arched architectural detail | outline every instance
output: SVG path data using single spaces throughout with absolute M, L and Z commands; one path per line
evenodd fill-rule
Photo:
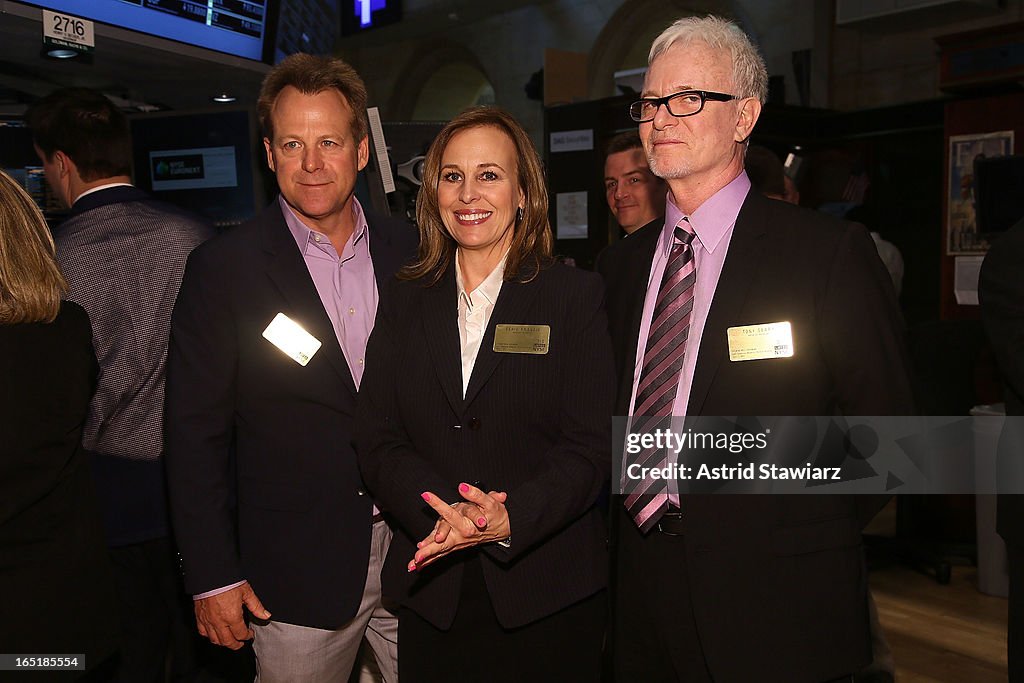
M 594 43 L 588 63 L 588 91 L 591 98 L 596 99 L 614 95 L 613 76 L 615 72 L 627 68 L 646 66 L 646 52 L 654 38 L 674 19 L 691 14 L 703 15 L 711 13 L 729 17 L 737 17 L 737 3 L 726 0 L 627 0 L 609 19 Z M 633 61 L 639 62 L 635 64 L 626 64 Z
M 389 119 L 399 121 L 411 120 L 423 93 L 424 88 L 433 76 L 442 69 L 455 66 L 474 70 L 479 73 L 484 81 L 492 82 L 488 74 L 474 53 L 462 45 L 448 41 L 440 41 L 421 44 L 407 62 L 396 81 L 388 107 Z

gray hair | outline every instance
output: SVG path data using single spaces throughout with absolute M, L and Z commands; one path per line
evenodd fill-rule
M 677 20 L 657 37 L 653 43 L 649 55 L 649 64 L 677 43 L 684 45 L 699 41 L 716 50 L 728 50 L 731 56 L 735 94 L 741 97 L 755 97 L 764 105 L 767 97 L 768 74 L 763 58 L 750 39 L 736 23 L 717 16 L 709 15 L 704 17 L 690 16 Z

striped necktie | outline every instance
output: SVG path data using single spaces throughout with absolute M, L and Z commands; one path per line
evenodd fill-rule
M 633 410 L 632 432 L 646 432 L 656 426 L 668 426 L 680 379 L 693 306 L 695 271 L 692 243 L 695 234 L 680 226 L 674 228 L 673 243 L 658 293 L 644 354 Z M 643 533 L 649 531 L 668 508 L 669 497 L 666 479 L 648 478 L 638 483 L 625 500 L 625 507 Z M 663 449 L 650 448 L 643 451 L 633 461 L 644 467 L 662 468 L 668 465 L 667 452 Z

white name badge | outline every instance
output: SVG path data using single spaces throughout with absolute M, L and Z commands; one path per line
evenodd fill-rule
M 727 328 L 727 333 L 730 361 L 741 361 L 790 357 L 794 356 L 794 349 L 791 326 L 789 321 Z
M 321 346 L 321 342 L 307 332 L 298 324 L 282 313 L 278 313 L 272 321 L 263 332 L 262 336 L 279 348 L 283 352 L 302 366 L 306 366 L 309 361 Z

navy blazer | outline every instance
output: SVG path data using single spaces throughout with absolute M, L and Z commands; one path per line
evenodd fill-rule
M 439 283 L 429 287 L 418 281 L 398 283 L 387 305 L 382 306 L 370 342 L 359 405 L 356 438 L 360 464 L 368 487 L 399 523 L 382 576 L 383 592 L 443 630 L 452 624 L 459 598 L 464 559 L 478 553 L 489 595 L 499 622 L 507 628 L 521 626 L 554 613 L 600 591 L 607 583 L 606 530 L 595 502 L 610 473 L 611 425 L 614 379 L 601 279 L 595 274 L 555 264 L 529 282 L 504 281 L 481 344 L 464 399 L 454 266 L 450 266 Z M 458 483 L 478 481 L 490 489 L 506 492 L 513 544 L 507 550 L 495 544 L 462 550 L 415 573 L 405 571 L 419 541 L 432 531 L 437 515 L 419 496 L 428 489 L 451 503 L 462 499 L 457 492 Z M 547 354 L 497 353 L 493 349 L 497 324 L 550 325 L 550 342 Z
M 173 316 L 167 380 L 167 470 L 175 534 L 182 555 L 186 589 L 194 595 L 246 579 L 275 620 L 324 629 L 336 628 L 356 615 L 363 591 L 369 556 L 372 502 L 362 487 L 351 440 L 356 398 L 356 387 L 330 321 L 277 201 L 254 219 L 198 247 L 190 257 Z M 387 282 L 415 250 L 415 231 L 406 223 L 369 218 L 370 251 L 382 307 L 386 302 Z M 284 312 L 323 344 L 304 368 L 261 336 L 276 314 Z

